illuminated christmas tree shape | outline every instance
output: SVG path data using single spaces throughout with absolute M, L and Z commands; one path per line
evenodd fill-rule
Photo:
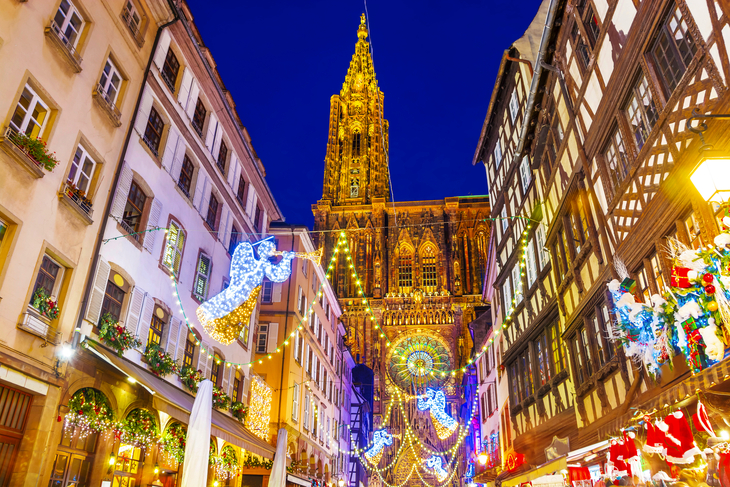
M 441 457 L 433 455 L 425 460 L 426 467 L 434 470 L 438 481 L 443 482 L 446 478 L 448 476 L 448 472 L 443 468 L 443 461 Z
M 445 412 L 446 404 L 445 393 L 428 387 L 425 394 L 418 397 L 417 406 L 420 411 L 430 410 L 430 415 L 436 430 L 437 435 L 441 440 L 449 437 L 456 431 L 458 424 L 454 419 Z
M 230 285 L 197 308 L 197 316 L 207 333 L 213 338 L 223 344 L 230 344 L 237 338 L 244 324 L 248 323 L 255 306 L 264 276 L 273 282 L 282 282 L 289 278 L 291 271 L 291 261 L 296 255 L 291 252 L 276 252 L 274 242 L 267 239 L 253 244 L 245 242 L 238 245 L 232 258 L 230 272 Z M 269 259 L 275 255 L 282 255 L 282 260 L 277 264 L 271 263 Z M 253 246 L 258 245 L 258 260 L 254 254 Z
M 374 431 L 373 438 L 372 447 L 364 453 L 365 458 L 375 466 L 380 460 L 384 451 L 385 447 L 393 444 L 393 436 L 384 429 Z

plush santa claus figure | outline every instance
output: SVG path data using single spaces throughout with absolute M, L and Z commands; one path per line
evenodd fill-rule
M 664 444 L 666 448 L 666 460 L 670 463 L 680 465 L 693 464 L 695 455 L 702 454 L 694 441 L 693 435 L 688 421 L 681 409 L 667 416 L 662 423 L 658 423 L 657 427 L 663 431 L 666 437 Z
M 693 415 L 692 420 L 696 430 L 699 431 L 704 431 L 708 433 L 712 437 L 716 436 L 713 429 L 708 416 L 706 408 L 698 399 L 697 406 L 697 411 L 695 415 Z
M 664 432 L 651 422 L 651 418 L 648 415 L 644 417 L 644 425 L 647 432 L 647 438 L 646 442 L 642 448 L 645 452 L 653 454 L 658 453 L 663 453 L 665 449 L 664 444 L 666 440 Z
M 612 439 L 609 454 L 609 472 L 612 477 L 619 477 L 628 475 L 629 468 L 626 462 L 624 461 L 625 449 L 623 440 Z

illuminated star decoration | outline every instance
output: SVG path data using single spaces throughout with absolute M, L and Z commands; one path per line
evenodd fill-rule
M 290 252 L 276 252 L 274 243 L 268 240 L 264 240 L 253 244 L 245 242 L 238 245 L 231 260 L 230 276 L 231 280 L 228 287 L 199 306 L 196 313 L 201 323 L 209 335 L 216 340 L 226 345 L 235 341 L 244 325 L 248 322 L 255 306 L 264 276 L 273 282 L 283 282 L 291 275 L 291 261 L 295 255 Z M 272 264 L 268 259 L 274 255 L 283 255 L 282 260 L 277 264 Z M 258 250 L 259 260 L 254 256 L 253 245 L 259 245 Z
M 443 391 L 437 391 L 431 388 L 427 388 L 425 394 L 418 397 L 417 406 L 420 411 L 430 410 L 430 415 L 432 419 L 437 435 L 440 439 L 444 439 L 450 436 L 456 431 L 458 424 L 454 419 L 445 412 L 446 404 L 445 395 Z
M 434 470 L 438 481 L 443 482 L 446 478 L 448 476 L 448 472 L 443 468 L 442 458 L 433 454 L 432 456 L 425 460 L 426 467 Z
M 389 446 L 393 444 L 393 436 L 383 429 L 374 432 L 373 436 L 372 447 L 364 453 L 365 458 L 374 465 L 378 463 L 384 452 L 385 446 Z

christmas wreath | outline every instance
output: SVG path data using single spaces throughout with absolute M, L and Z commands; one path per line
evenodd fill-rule
M 261 467 L 267 469 L 271 469 L 273 465 L 273 461 L 265 459 L 261 460 L 258 456 L 249 454 L 243 459 L 242 466 L 248 468 L 256 468 Z
M 181 423 L 174 423 L 168 427 L 160 439 L 159 444 L 162 451 L 176 463 L 180 464 L 184 461 L 186 442 L 186 429 Z
M 235 401 L 231 403 L 230 409 L 233 417 L 241 422 L 245 422 L 246 417 L 248 412 L 248 406 L 244 405 L 241 401 Z
M 155 440 L 159 436 L 159 432 L 155 418 L 148 410 L 139 408 L 131 411 L 122 424 L 120 430 L 120 438 L 123 443 L 129 444 L 141 447 L 149 447 Z
M 186 388 L 193 393 L 197 393 L 199 383 L 203 380 L 203 375 L 201 370 L 197 370 L 190 366 L 183 366 L 179 373 L 179 377 L 181 381 Z
M 141 346 L 141 342 L 131 333 L 118 323 L 109 313 L 105 313 L 102 317 L 99 324 L 100 326 L 99 337 L 104 344 L 115 350 L 120 357 L 123 355 L 124 351 Z
M 105 395 L 96 389 L 90 388 L 83 388 L 76 392 L 69 401 L 68 406 L 69 410 L 65 418 L 65 426 L 71 428 L 78 428 L 83 437 L 91 431 L 100 432 L 118 429 L 118 425 L 115 421 L 114 413 Z
M 52 298 L 42 286 L 36 289 L 33 295 L 32 302 L 32 306 L 39 311 L 41 315 L 53 320 L 57 318 L 60 312 L 57 301 Z
M 149 368 L 157 377 L 164 377 L 172 373 L 177 373 L 178 369 L 178 365 L 175 359 L 169 354 L 165 352 L 159 344 L 155 343 L 150 343 L 147 347 L 144 356 L 147 362 Z
M 219 456 L 217 457 L 215 469 L 218 478 L 229 478 L 238 473 L 239 465 L 233 446 L 227 445 L 222 448 Z
M 230 403 L 230 398 L 223 390 L 223 389 L 214 385 L 212 395 L 213 407 L 217 409 L 223 410 L 227 409 Z

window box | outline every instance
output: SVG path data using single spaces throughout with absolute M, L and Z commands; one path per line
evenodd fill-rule
M 30 306 L 29 305 L 26 312 L 21 315 L 21 320 L 18 324 L 18 328 L 37 336 L 54 345 L 60 344 L 62 336 L 61 332 L 51 325 L 51 320 L 43 316 L 41 316 L 39 312 Z
M 121 15 L 122 20 L 128 28 L 138 47 L 142 47 L 144 43 L 144 38 L 143 34 L 140 29 L 140 20 L 137 16 L 136 12 L 133 12 L 126 8 L 125 8 Z
M 55 20 L 52 20 L 50 25 L 45 30 L 46 35 L 54 44 L 67 60 L 74 71 L 74 72 L 78 73 L 82 71 L 81 62 L 82 62 L 82 58 L 76 49 L 71 39 L 68 39 Z
M 63 191 L 59 195 L 61 201 L 76 212 L 86 224 L 90 224 L 94 222 L 92 218 L 93 212 L 92 203 L 84 196 L 83 192 L 79 190 L 67 182 L 64 186 Z
M 93 90 L 92 95 L 97 104 L 108 116 L 114 127 L 118 127 L 121 126 L 121 112 L 114 102 L 99 83 L 96 88 Z
M 4 150 L 18 162 L 25 169 L 35 178 L 42 178 L 44 174 L 43 170 L 37 161 L 29 155 L 27 151 L 23 148 L 14 140 L 18 133 L 14 128 L 8 126 L 0 140 L 0 144 Z

